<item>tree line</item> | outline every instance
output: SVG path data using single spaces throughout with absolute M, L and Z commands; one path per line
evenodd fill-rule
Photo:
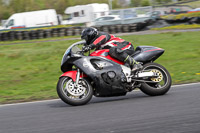
M 64 10 L 68 7 L 71 6 L 88 4 L 93 3 L 109 3 L 109 0 L 0 0 L 0 20 L 4 19 L 8 19 L 9 17 L 10 16 L 15 13 L 31 11 L 49 9 L 56 9 L 57 13 L 60 14 L 64 14 Z M 131 1 L 131 3 L 126 7 L 128 7 L 148 6 L 152 4 L 152 1 L 155 3 L 162 2 L 167 2 L 172 0 L 132 0 Z M 123 2 L 124 4 L 124 0 L 112 0 L 112 8 L 114 9 L 125 8 L 121 6 Z
M 81 5 L 92 3 L 108 3 L 108 0 L 0 0 L 0 20 L 5 19 L 6 19 L 11 15 L 14 13 L 24 12 L 31 11 L 39 10 L 50 9 L 56 9 L 57 13 L 60 14 L 64 14 L 65 9 L 70 6 Z M 114 5 L 113 6 L 117 5 L 116 3 L 115 5 L 115 1 L 113 1 Z

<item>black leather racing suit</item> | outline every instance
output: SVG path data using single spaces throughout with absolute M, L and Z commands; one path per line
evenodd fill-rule
M 114 35 L 103 32 L 98 32 L 98 34 L 90 43 L 90 44 L 92 47 L 92 49 L 96 48 L 96 50 L 103 49 L 109 49 L 109 54 L 110 56 L 119 60 L 125 63 L 128 58 L 130 54 L 131 56 L 134 52 L 134 48 L 132 44 L 131 43 L 124 40 L 118 37 L 115 37 Z M 130 65 L 131 65 L 128 61 L 127 63 Z

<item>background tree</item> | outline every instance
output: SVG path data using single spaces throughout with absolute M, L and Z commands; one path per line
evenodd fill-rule
M 141 4 L 141 0 L 131 0 L 131 5 L 134 7 L 139 7 Z
M 31 11 L 49 9 L 54 9 L 56 10 L 58 14 L 64 14 L 65 9 L 70 6 L 81 5 L 83 5 L 93 3 L 107 3 L 108 5 L 108 0 L 0 0 L 0 20 L 5 19 L 6 19 L 10 16 L 15 13 Z M 152 3 L 165 3 L 170 1 L 172 0 L 131 0 L 131 7 L 147 6 L 150 5 L 150 1 Z M 123 0 L 112 0 L 112 9 L 117 9 L 122 8 L 122 7 L 119 1 L 122 1 L 123 3 Z M 126 7 L 128 7 L 127 5 Z
M 141 5 L 142 6 L 150 6 L 150 4 L 149 0 L 142 0 Z
M 0 0 L 0 20 L 5 19 L 7 19 L 10 15 L 11 13 L 12 15 L 12 12 L 9 7 L 9 6 L 6 5 L 3 1 L 4 0 Z

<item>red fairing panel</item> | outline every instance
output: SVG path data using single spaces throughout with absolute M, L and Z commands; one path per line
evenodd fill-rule
M 75 83 L 76 79 L 77 71 L 76 70 L 74 71 L 69 71 L 64 73 L 59 77 L 65 77 L 63 76 L 68 77 L 72 78 L 72 79 Z M 80 78 L 85 77 L 86 77 L 88 76 L 84 74 L 80 74 Z
M 154 49 L 145 51 L 143 52 L 148 52 L 160 50 L 164 50 L 160 48 L 157 49 Z
M 124 62 L 122 62 L 114 58 L 113 58 L 109 55 L 105 54 L 106 55 L 108 56 L 104 56 L 104 52 L 105 53 L 108 53 L 109 51 L 109 49 L 105 49 L 103 50 L 98 50 L 91 53 L 90 56 L 97 56 L 106 58 L 115 62 L 119 64 L 125 65 L 124 64 Z

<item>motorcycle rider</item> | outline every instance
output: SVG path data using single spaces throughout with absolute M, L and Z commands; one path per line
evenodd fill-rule
M 87 46 L 84 49 L 84 51 L 89 51 L 87 50 L 96 48 L 96 50 L 103 49 L 109 49 L 109 53 L 108 54 L 112 57 L 119 60 L 120 61 L 124 62 L 129 65 L 132 71 L 133 72 L 143 67 L 141 65 L 130 56 L 130 55 L 134 53 L 134 48 L 132 44 L 118 37 L 115 37 L 114 35 L 103 32 L 101 32 L 97 31 L 97 29 L 92 27 L 88 27 L 84 29 L 81 34 L 81 39 L 85 39 L 86 43 Z

